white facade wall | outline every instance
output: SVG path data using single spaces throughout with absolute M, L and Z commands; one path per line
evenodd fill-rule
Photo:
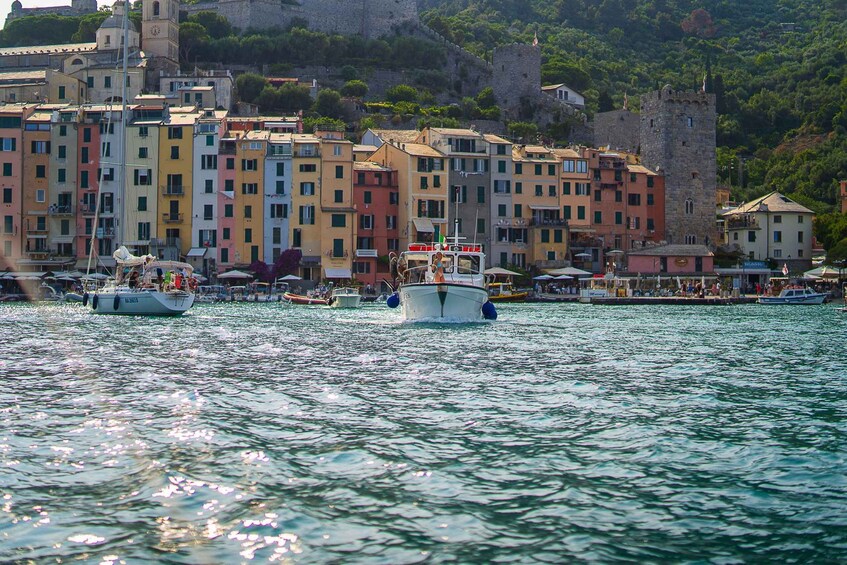
M 292 209 L 291 191 L 292 187 L 292 156 L 290 136 L 282 134 L 273 134 L 267 145 L 268 149 L 265 162 L 263 195 L 264 233 L 263 247 L 264 251 L 263 261 L 271 265 L 281 253 L 289 248 L 289 225 Z M 278 136 L 289 138 L 284 140 L 273 139 Z M 280 214 L 280 205 L 284 213 Z
M 502 253 L 506 254 L 505 264 L 511 262 L 511 243 L 501 243 L 498 233 L 498 228 L 508 228 L 511 222 L 513 212 L 512 197 L 513 184 L 512 177 L 513 166 L 512 161 L 512 145 L 489 143 L 491 185 L 490 190 L 490 222 L 491 248 L 488 254 L 489 266 L 499 266 L 504 262 Z M 505 206 L 506 217 L 500 215 L 500 206 Z M 501 162 L 505 162 L 505 172 L 501 172 Z M 502 148 L 498 154 L 498 147 L 505 147 L 505 155 Z M 509 192 L 503 192 L 504 187 L 508 187 Z
M 127 246 L 135 248 L 138 253 L 145 252 L 151 238 L 155 238 L 158 218 L 158 190 L 159 122 L 133 122 L 127 128 L 127 180 L 126 184 L 125 213 L 123 232 Z M 141 227 L 146 233 L 139 233 Z M 145 209 L 141 209 L 141 203 Z
M 221 124 L 217 122 L 200 120 L 194 127 L 192 190 L 192 219 L 191 248 L 208 248 L 206 259 L 213 259 L 216 255 L 218 239 L 221 235 L 217 233 L 218 203 L 218 169 L 222 164 L 219 155 L 219 147 Z
M 107 265 L 113 264 L 111 253 L 124 243 L 123 227 L 124 223 L 124 205 L 126 198 L 124 191 L 125 184 L 121 180 L 123 157 L 121 143 L 124 126 L 120 109 L 103 112 L 100 124 L 100 168 L 103 172 L 98 174 L 100 212 L 97 227 L 97 240 L 111 240 L 112 248 L 108 250 L 103 248 L 100 259 Z M 111 198 L 111 207 L 103 207 L 103 202 L 108 203 Z

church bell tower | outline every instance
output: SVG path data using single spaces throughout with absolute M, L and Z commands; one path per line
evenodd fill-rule
M 174 72 L 179 69 L 179 0 L 143 0 L 142 9 L 142 49 L 146 56 L 150 58 L 148 66 L 154 72 L 147 74 L 158 75 L 159 70 Z

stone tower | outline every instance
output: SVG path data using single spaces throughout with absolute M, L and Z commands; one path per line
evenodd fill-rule
M 532 103 L 541 95 L 541 54 L 539 45 L 514 44 L 496 48 L 493 53 L 492 60 L 492 86 L 496 100 L 504 112 L 504 117 L 515 119 L 520 118 L 519 113 L 523 102 Z
M 143 0 L 142 11 L 142 25 L 141 46 L 146 56 L 150 58 L 148 65 L 148 79 L 152 79 L 153 84 L 148 84 L 148 87 L 157 87 L 160 71 L 173 72 L 179 69 L 179 0 Z
M 644 165 L 665 176 L 665 212 L 666 240 L 674 244 L 714 244 L 716 236 L 716 122 L 715 95 L 710 93 L 677 91 L 667 85 L 660 90 L 643 95 L 641 100 L 640 129 L 641 156 Z

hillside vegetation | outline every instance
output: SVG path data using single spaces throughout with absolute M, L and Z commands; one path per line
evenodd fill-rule
M 822 214 L 818 233 L 829 246 L 847 235 L 847 223 L 832 213 L 838 200 L 838 181 L 847 177 L 847 0 L 512 0 L 419 0 L 423 22 L 452 41 L 486 59 L 497 45 L 540 39 L 543 60 L 542 75 L 546 83 L 564 82 L 586 95 L 589 113 L 623 106 L 625 94 L 635 110 L 639 94 L 666 84 L 685 89 L 703 88 L 716 93 L 718 116 L 718 175 L 730 187 L 736 200 L 746 200 L 776 189 Z M 181 56 L 187 65 L 218 62 L 274 65 L 280 71 L 305 63 L 349 68 L 347 80 L 359 78 L 355 69 L 375 68 L 416 69 L 422 95 L 428 90 L 455 91 L 439 71 L 445 60 L 442 47 L 425 41 L 399 36 L 377 41 L 320 34 L 294 24 L 291 29 L 259 32 L 234 30 L 212 14 L 192 16 L 181 29 Z M 80 18 L 26 18 L 13 23 L 0 34 L 0 45 L 91 40 L 102 14 Z M 284 92 L 267 91 L 265 98 L 282 110 L 287 102 Z M 453 117 L 480 114 L 472 98 L 455 99 L 468 109 Z

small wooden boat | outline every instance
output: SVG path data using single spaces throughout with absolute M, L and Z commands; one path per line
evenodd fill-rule
M 304 296 L 287 292 L 283 294 L 283 299 L 291 304 L 306 305 L 328 305 L 328 300 L 324 298 Z

